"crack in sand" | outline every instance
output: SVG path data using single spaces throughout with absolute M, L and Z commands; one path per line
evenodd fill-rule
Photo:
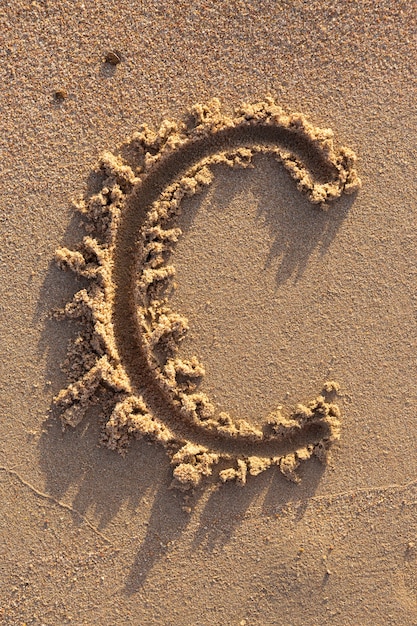
M 310 501 L 315 501 L 330 500 L 338 498 L 350 497 L 358 495 L 368 495 L 374 493 L 385 492 L 393 490 L 395 494 L 410 488 L 417 486 L 417 479 L 415 479 L 403 484 L 399 483 L 393 483 L 379 486 L 361 487 L 354 489 L 345 491 L 313 496 L 308 499 Z M 415 504 L 415 501 L 409 502 L 407 500 L 407 504 Z
M 33 492 L 36 496 L 49 501 L 62 508 L 76 515 L 98 536 L 113 547 L 115 547 L 111 540 L 109 539 L 102 533 L 80 512 L 69 505 L 57 499 L 53 496 L 36 488 L 36 487 L 26 480 L 16 471 L 5 466 L 0 466 L 0 470 L 11 476 L 15 477 L 21 484 Z
M 64 316 L 81 320 L 81 333 L 70 350 L 67 366 L 71 382 L 55 399 L 64 424 L 75 426 L 82 420 L 89 405 L 107 393 L 103 439 L 109 447 L 123 451 L 132 437 L 148 437 L 162 444 L 171 458 L 175 485 L 183 489 L 193 488 L 222 461 L 227 466 L 218 473 L 222 482 L 233 480 L 245 485 L 248 475 L 256 475 L 272 466 L 277 466 L 288 479 L 298 482 L 297 469 L 301 462 L 315 456 L 326 464 L 330 448 L 340 435 L 340 411 L 334 400 L 338 390 L 338 383 L 326 382 L 321 395 L 305 405 L 299 404 L 290 416 L 283 415 L 279 408 L 264 419 L 263 424 L 257 428 L 226 413 L 218 413 L 209 398 L 198 390 L 198 383 L 204 375 L 204 367 L 196 357 L 186 361 L 178 357 L 178 347 L 188 329 L 188 320 L 169 308 L 169 290 L 173 287 L 174 267 L 168 261 L 181 231 L 176 225 L 183 199 L 198 193 L 213 181 L 213 166 L 219 163 L 234 168 L 253 167 L 253 158 L 263 153 L 279 161 L 311 203 L 323 209 L 344 193 L 354 193 L 359 187 L 355 154 L 346 147 L 335 148 L 332 130 L 315 128 L 299 113 L 287 113 L 268 98 L 263 102 L 243 106 L 230 118 L 223 114 L 218 100 L 194 107 L 187 122 L 179 124 L 165 120 L 156 133 L 145 126 L 128 141 L 124 148 L 134 154 L 132 168 L 122 157 L 106 153 L 100 161 L 99 170 L 104 178 L 100 192 L 79 203 L 77 208 L 89 218 L 89 233 L 76 250 L 61 248 L 55 253 L 58 264 L 90 280 L 89 288 L 80 290 L 62 312 Z

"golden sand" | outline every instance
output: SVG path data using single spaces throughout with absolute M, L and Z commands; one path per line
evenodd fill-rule
M 416 299 L 416 10 L 413 2 L 318 0 L 194 0 L 116 0 L 5 0 L 0 3 L 1 282 L 0 537 L 0 623 L 5 626 L 28 625 L 259 626 L 417 626 L 417 604 Z M 166 293 L 171 310 L 188 318 L 190 327 L 174 359 L 189 360 L 196 354 L 206 373 L 192 393 L 205 391 L 214 407 L 261 429 L 280 403 L 287 420 L 298 403 L 316 397 L 326 379 L 340 382 L 341 436 L 326 467 L 313 458 L 298 467 L 299 484 L 287 481 L 277 467 L 250 476 L 273 456 L 285 456 L 320 438 L 302 429 L 299 443 L 286 439 L 250 443 L 195 426 L 175 407 L 147 362 L 136 303 L 136 288 L 140 276 L 141 232 L 151 207 L 166 189 L 209 155 L 263 143 L 254 137 L 239 146 L 219 144 L 206 152 L 173 151 L 172 158 L 131 195 L 120 177 L 122 213 L 110 276 L 115 291 L 104 298 L 99 281 L 59 270 L 52 259 L 59 244 L 74 250 L 84 233 L 99 244 L 77 258 L 91 274 L 105 272 L 95 255 L 107 253 L 96 221 L 73 211 L 70 199 L 81 196 L 97 216 L 113 202 L 105 195 L 94 210 L 90 201 L 112 177 L 110 165 L 91 171 L 102 151 L 114 151 L 145 122 L 155 130 L 163 119 L 179 120 L 193 104 L 220 97 L 230 118 L 239 102 L 255 102 L 269 92 L 286 111 L 302 111 L 316 126 L 333 128 L 338 141 L 358 154 L 363 189 L 356 198 L 344 195 L 325 211 L 296 191 L 297 183 L 272 155 L 253 155 L 254 170 L 210 165 L 215 180 L 198 195 L 181 201 L 182 215 L 169 226 L 184 231 L 165 261 L 175 267 L 178 289 Z M 118 449 L 130 443 L 125 457 L 97 443 L 119 399 L 144 397 L 115 420 L 143 417 L 145 432 L 151 415 L 183 441 L 180 463 L 208 462 L 197 446 L 234 457 L 218 463 L 197 488 L 183 493 L 171 488 L 172 471 L 163 447 L 119 429 Z M 50 403 L 62 387 L 79 382 L 97 363 L 90 380 L 100 381 L 92 397 L 82 393 L 72 409 L 74 424 L 87 409 L 79 425 L 63 429 Z M 73 305 L 82 317 L 66 321 L 50 319 L 51 308 L 65 306 L 81 290 L 97 306 Z M 137 176 L 144 152 L 129 141 L 119 157 Z M 331 180 L 310 149 L 298 153 L 319 184 Z M 112 390 L 118 358 L 133 393 Z M 113 317 L 115 356 L 105 344 L 108 315 Z M 58 368 L 66 357 L 67 341 L 80 333 L 68 356 L 69 380 Z M 218 471 L 239 472 L 234 480 L 220 485 Z M 295 145 L 274 140 L 269 145 L 290 152 Z M 81 341 L 96 347 L 84 352 Z
M 178 348 L 189 327 L 187 318 L 169 308 L 169 295 L 174 287 L 175 268 L 169 260 L 182 231 L 176 225 L 183 199 L 195 195 L 212 182 L 214 165 L 224 164 L 232 168 L 254 167 L 256 156 L 262 154 L 277 160 L 295 181 L 296 189 L 322 210 L 342 195 L 356 192 L 361 187 L 356 168 L 356 155 L 348 148 L 335 146 L 332 130 L 315 128 L 301 113 L 287 113 L 269 97 L 265 102 L 241 106 L 232 118 L 224 115 L 218 100 L 194 106 L 184 123 L 164 120 L 156 133 L 145 126 L 126 143 L 124 150 L 135 155 L 130 165 L 120 156 L 105 152 L 98 166 L 103 178 L 101 190 L 78 204 L 78 209 L 88 217 L 88 233 L 76 249 L 60 248 L 56 253 L 56 261 L 61 268 L 68 268 L 90 281 L 90 286 L 77 292 L 61 313 L 67 317 L 81 319 L 81 333 L 69 351 L 67 367 L 71 383 L 55 399 L 65 425 L 76 426 L 83 418 L 86 411 L 105 391 L 107 395 L 103 439 L 110 448 L 124 451 L 130 439 L 145 436 L 162 444 L 171 458 L 175 485 L 183 489 L 194 488 L 221 461 L 229 465 L 218 473 L 221 482 L 233 480 L 245 485 L 248 474 L 255 475 L 275 465 L 289 480 L 298 481 L 296 470 L 301 462 L 315 456 L 326 464 L 331 446 L 340 436 L 340 411 L 334 401 L 338 388 L 337 383 L 326 382 L 322 393 L 306 405 L 298 404 L 291 415 L 283 415 L 280 405 L 257 428 L 244 419 L 237 420 L 227 413 L 218 412 L 208 396 L 197 389 L 205 373 L 203 365 L 196 356 L 184 361 L 178 357 Z M 172 417 L 167 424 L 147 403 L 148 390 L 136 382 L 132 362 L 141 352 L 147 367 L 162 396 L 171 407 Z M 139 201 L 147 209 L 146 217 L 139 230 L 133 211 Z M 131 336 L 127 339 L 118 327 L 120 319 L 132 321 Z M 125 232 L 134 242 L 134 251 L 127 245 Z

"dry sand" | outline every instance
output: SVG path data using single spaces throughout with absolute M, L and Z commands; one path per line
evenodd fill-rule
M 308 2 L 4 2 L 1 8 L 1 618 L 4 624 L 295 625 L 417 624 L 415 22 L 413 3 Z M 75 249 L 85 234 L 85 220 L 73 210 L 71 199 L 103 192 L 103 179 L 94 170 L 100 154 L 121 150 L 127 164 L 136 163 L 131 144 L 125 144 L 145 123 L 156 130 L 164 119 L 181 121 L 194 103 L 220 98 L 228 117 L 241 102 L 257 102 L 270 94 L 285 111 L 301 111 L 315 127 L 334 129 L 337 146 L 348 145 L 358 155 L 359 194 L 342 195 L 348 175 L 327 210 L 320 208 L 325 172 L 311 146 L 304 153 L 308 167 L 279 151 L 280 164 L 268 153 L 227 155 L 245 166 L 231 169 L 227 164 L 210 164 L 211 174 L 206 169 L 186 173 L 186 184 L 198 178 L 202 190 L 181 200 L 182 211 L 172 226 L 182 233 L 169 256 L 175 268 L 175 291 L 167 314 L 156 299 L 144 300 L 144 272 L 137 283 L 138 324 L 146 331 L 143 345 L 149 361 L 136 373 L 141 385 L 131 388 L 137 331 L 123 308 L 106 309 L 123 278 L 123 260 L 140 257 L 140 242 L 105 259 L 108 249 L 95 247 L 96 233 L 80 249 L 85 258 L 66 252 Z M 286 436 L 280 453 L 253 453 L 253 445 L 274 446 L 279 429 L 291 426 L 296 404 L 316 397 L 326 380 L 340 383 L 340 438 L 327 465 L 311 457 L 297 469 L 298 485 L 285 479 L 321 439 L 297 442 Z M 81 324 L 50 317 L 78 292 L 106 284 L 108 297 L 99 306 L 84 308 Z M 178 486 L 196 487 L 185 492 L 172 488 L 172 467 L 161 446 L 134 437 L 125 456 L 107 448 L 124 448 L 127 422 L 135 416 L 133 434 L 151 427 L 171 455 Z M 110 399 L 59 393 L 101 360 L 89 381 L 112 390 Z M 107 157 L 107 176 L 123 193 L 137 186 L 138 173 Z M 187 400 L 197 389 L 220 409 L 216 415 L 196 412 Z M 157 343 L 190 328 L 181 344 L 162 358 Z M 311 410 L 322 410 L 339 436 L 339 409 L 321 400 Z M 147 248 L 150 229 L 160 226 L 144 213 L 138 222 Z M 159 232 L 147 272 L 161 270 Z M 261 426 L 280 404 L 282 411 L 266 438 Z M 111 336 L 109 315 L 126 347 L 120 356 Z M 174 167 L 180 173 L 185 155 L 173 143 Z M 161 151 L 149 133 L 146 139 L 153 157 Z M 81 333 L 84 344 L 69 350 L 66 345 Z M 308 196 L 300 194 L 284 166 L 288 167 Z M 63 272 L 55 265 L 72 265 L 82 276 Z M 89 325 L 85 319 L 86 309 L 100 312 Z M 222 444 L 213 427 L 232 441 Z M 108 447 L 97 445 L 104 429 Z M 204 446 L 196 448 L 195 427 Z M 121 197 L 114 188 L 115 213 Z

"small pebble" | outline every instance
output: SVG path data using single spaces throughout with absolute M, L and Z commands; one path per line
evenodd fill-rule
M 54 97 L 55 101 L 60 102 L 61 102 L 67 98 L 68 96 L 68 95 L 67 91 L 63 89 L 59 89 L 54 92 Z
M 120 53 L 116 51 L 110 51 L 106 53 L 105 62 L 115 66 L 121 63 L 122 59 Z

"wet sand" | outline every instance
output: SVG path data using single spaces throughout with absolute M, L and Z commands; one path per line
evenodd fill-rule
M 415 200 L 415 17 L 411 5 L 299 3 L 278 7 L 273 3 L 159 3 L 39 3 L 7 3 L 0 16 L 5 45 L 1 53 L 2 220 L 1 283 L 2 402 L 1 439 L 2 562 L 0 614 L 4 624 L 311 624 L 414 624 L 417 619 L 417 575 L 415 423 L 416 335 Z M 70 201 L 101 189 L 94 167 L 103 151 L 115 152 L 145 123 L 156 130 L 163 119 L 181 120 L 195 103 L 220 98 L 229 117 L 240 103 L 262 101 L 269 93 L 284 110 L 301 111 L 314 126 L 333 129 L 338 145 L 348 145 L 358 156 L 359 194 L 338 198 L 326 212 L 312 206 L 281 165 L 267 155 L 255 156 L 253 168 L 235 169 L 216 164 L 213 181 L 200 194 L 184 200 L 178 223 L 183 232 L 172 253 L 177 286 L 171 301 L 173 309 L 187 318 L 190 329 L 177 354 L 184 361 L 197 354 L 206 372 L 200 387 L 221 410 L 256 428 L 279 403 L 287 416 L 296 404 L 315 397 L 326 380 L 338 380 L 341 433 L 328 466 L 313 458 L 300 464 L 298 485 L 288 480 L 274 467 L 248 478 L 245 486 L 207 476 L 194 491 L 171 489 L 173 467 L 162 448 L 145 439 L 131 441 L 126 456 L 99 444 L 109 406 L 94 403 L 76 426 L 62 430 L 62 420 L 52 401 L 69 383 L 68 374 L 60 369 L 67 357 L 68 341 L 77 337 L 80 325 L 50 316 L 90 283 L 58 268 L 53 256 L 60 245 L 72 250 L 86 233 Z M 117 51 L 118 65 L 104 61 L 109 51 Z M 219 472 L 230 467 L 221 460 Z

